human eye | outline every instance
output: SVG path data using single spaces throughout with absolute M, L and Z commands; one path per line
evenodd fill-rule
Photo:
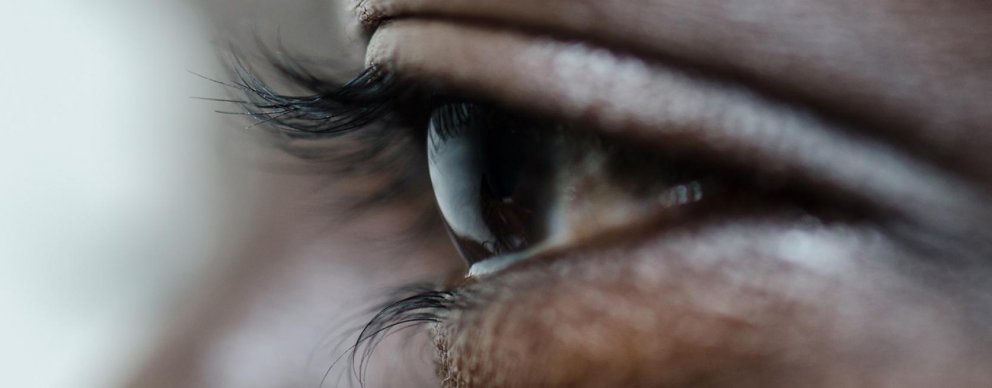
M 913 372 L 916 366 L 935 363 L 935 356 L 918 354 L 911 338 L 925 332 L 943 354 L 968 366 L 978 359 L 958 322 L 976 318 L 964 310 L 946 316 L 942 303 L 976 306 L 955 289 L 930 286 L 981 266 L 989 243 L 982 226 L 988 212 L 986 195 L 968 174 L 950 167 L 947 155 L 914 147 L 912 140 L 888 132 L 892 117 L 815 91 L 792 74 L 769 74 L 722 64 L 684 46 L 664 47 L 696 61 L 671 59 L 638 42 L 623 46 L 623 27 L 596 35 L 565 21 L 540 28 L 524 20 L 521 27 L 474 22 L 475 10 L 445 2 L 426 2 L 422 15 L 397 5 L 372 23 L 367 70 L 350 82 L 330 82 L 284 62 L 277 70 L 302 85 L 302 95 L 279 94 L 243 70 L 237 87 L 248 91 L 247 113 L 278 133 L 291 151 L 334 161 L 333 173 L 346 173 L 376 183 L 360 193 L 357 207 L 431 197 L 432 228 L 445 230 L 464 265 L 455 276 L 385 305 L 358 336 L 355 349 L 376 344 L 392 328 L 422 323 L 432 337 L 439 377 L 448 386 L 638 386 L 727 385 L 786 386 L 798 380 L 827 376 L 839 383 L 905 373 L 924 379 L 944 379 L 952 368 Z M 486 3 L 496 19 L 515 10 Z M 312 142 L 330 143 L 327 153 L 309 153 Z M 882 91 L 877 96 L 883 109 L 891 100 Z M 906 131 L 926 131 L 925 122 Z M 464 20 L 438 18 L 448 12 Z
M 662 158 L 631 147 L 624 147 L 590 132 L 566 128 L 556 123 L 518 117 L 479 104 L 467 103 L 448 103 L 433 109 L 428 127 L 427 157 L 434 195 L 453 241 L 468 264 L 470 276 L 478 276 L 508 266 L 524 257 L 566 246 L 612 229 L 622 229 L 632 223 L 641 224 L 664 213 L 670 217 L 685 207 L 702 200 L 710 185 L 696 167 Z
M 832 221 L 841 216 L 840 212 L 824 213 L 822 198 L 781 185 L 775 187 L 761 182 L 762 176 L 748 176 L 749 172 L 718 165 L 698 154 L 686 154 L 675 148 L 639 146 L 589 130 L 552 121 L 522 117 L 478 103 L 455 102 L 442 104 L 431 111 L 427 133 L 427 161 L 434 194 L 452 240 L 469 267 L 468 277 L 483 277 L 537 256 L 545 256 L 572 246 L 635 234 L 643 230 L 677 229 L 715 214 L 727 216 L 783 209 L 808 217 Z

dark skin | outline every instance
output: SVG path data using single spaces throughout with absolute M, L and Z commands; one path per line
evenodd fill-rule
M 825 196 L 850 216 L 812 222 L 768 201 L 756 201 L 754 213 L 731 213 L 688 225 L 652 223 L 588 238 L 510 268 L 461 283 L 473 308 L 446 313 L 441 322 L 426 327 L 432 346 L 400 353 L 398 343 L 386 343 L 379 352 L 398 355 L 396 362 L 429 371 L 430 366 L 412 361 L 433 355 L 439 381 L 424 381 L 424 386 L 468 387 L 797 386 L 986 386 L 992 382 L 992 288 L 992 253 L 987 225 L 992 221 L 992 127 L 992 50 L 992 4 L 975 1 L 787 1 L 548 0 L 371 0 L 352 3 L 371 38 L 366 61 L 412 79 L 472 93 L 503 105 L 642 142 L 648 147 L 670 144 L 733 163 L 757 174 L 775 173 Z M 441 232 L 390 275 L 364 271 L 369 280 L 388 275 L 393 281 L 460 270 Z M 188 355 L 183 362 L 162 362 L 148 376 L 198 369 L 216 334 L 248 316 L 232 313 L 229 322 L 199 335 L 208 344 L 182 342 L 171 353 Z M 409 386 L 386 379 L 391 362 L 372 363 L 370 384 Z M 186 386 L 228 386 L 230 381 L 214 384 L 194 373 Z M 340 267 L 375 266 L 351 262 L 347 253 L 333 260 Z M 309 241 L 315 253 L 342 242 Z M 382 216 L 401 218 L 411 213 L 395 207 Z M 387 236 L 390 231 L 373 222 L 367 227 Z M 334 313 L 313 312 L 315 322 Z M 329 271 L 324 281 L 339 281 Z M 237 299 L 237 291 L 219 299 Z

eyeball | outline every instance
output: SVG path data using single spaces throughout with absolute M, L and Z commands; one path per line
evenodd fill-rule
M 430 175 L 439 209 L 460 252 L 470 265 L 490 257 L 520 252 L 547 238 L 549 231 L 549 207 L 553 202 L 557 150 L 561 142 L 553 133 L 536 128 L 537 124 L 531 121 L 515 119 L 478 105 L 468 104 L 453 104 L 438 108 L 433 112 L 428 132 L 428 159 Z
M 470 266 L 470 274 L 497 270 L 540 250 L 566 245 L 611 228 L 621 227 L 657 213 L 701 200 L 704 191 L 696 170 L 660 157 L 613 144 L 592 133 L 552 123 L 518 117 L 478 104 L 456 103 L 442 106 L 432 111 L 427 138 L 429 172 L 438 206 L 457 249 Z

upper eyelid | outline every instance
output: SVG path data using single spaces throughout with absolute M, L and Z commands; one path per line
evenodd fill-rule
M 992 110 L 986 109 L 988 91 L 992 89 L 992 70 L 987 57 L 976 57 L 974 47 L 982 47 L 992 34 L 987 20 L 989 5 L 978 2 L 951 2 L 935 9 L 922 0 L 862 2 L 805 0 L 785 2 L 701 0 L 688 2 L 679 0 L 543 0 L 361 0 L 355 5 L 368 29 L 403 18 L 434 18 L 509 26 L 552 35 L 587 40 L 654 58 L 706 70 L 708 74 L 747 83 L 773 94 L 787 94 L 793 99 L 865 126 L 866 130 L 969 179 L 988 180 L 988 170 L 975 167 L 989 164 L 988 144 L 972 140 L 984 132 L 992 117 Z M 924 23 L 929 28 L 906 28 Z
M 397 20 L 380 26 L 370 42 L 367 60 L 391 71 L 483 95 L 509 106 L 535 111 L 573 122 L 579 122 L 605 132 L 615 132 L 656 142 L 674 142 L 705 150 L 742 163 L 762 163 L 752 169 L 780 170 L 837 189 L 920 223 L 937 223 L 952 230 L 967 226 L 959 225 L 978 201 L 967 186 L 948 175 L 889 146 L 790 105 L 761 96 L 742 87 L 711 81 L 667 66 L 585 45 L 487 28 L 440 21 Z
M 890 147 L 778 101 L 774 101 L 737 86 L 715 82 L 660 64 L 652 63 L 583 44 L 567 43 L 509 32 L 448 23 L 402 20 L 383 25 L 373 38 L 369 50 L 369 61 L 416 84 L 440 85 L 494 99 L 498 103 L 599 129 L 657 142 L 680 143 L 687 148 L 701 149 L 724 159 L 752 165 L 751 170 L 782 171 L 858 197 L 886 211 L 893 211 L 921 224 L 938 224 L 948 231 L 973 227 L 964 221 L 979 201 L 956 180 Z M 485 60 L 489 71 L 478 72 L 478 60 Z M 444 42 L 439 45 L 417 42 Z

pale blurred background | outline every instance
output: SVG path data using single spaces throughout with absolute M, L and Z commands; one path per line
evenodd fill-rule
M 263 171 L 244 164 L 254 145 L 240 124 L 213 112 L 218 106 L 189 97 L 223 97 L 227 92 L 187 71 L 223 78 L 216 52 L 229 37 L 278 34 L 302 47 L 332 48 L 341 39 L 313 33 L 338 17 L 328 2 L 306 1 L 288 2 L 210 1 L 51 0 L 32 2 L 7 2 L 0 13 L 0 112 L 3 116 L 0 163 L 0 309 L 4 318 L 0 322 L 0 386 L 26 388 L 99 388 L 123 386 L 148 357 L 171 323 L 180 303 L 194 287 L 235 257 L 257 220 L 257 210 L 272 190 Z

